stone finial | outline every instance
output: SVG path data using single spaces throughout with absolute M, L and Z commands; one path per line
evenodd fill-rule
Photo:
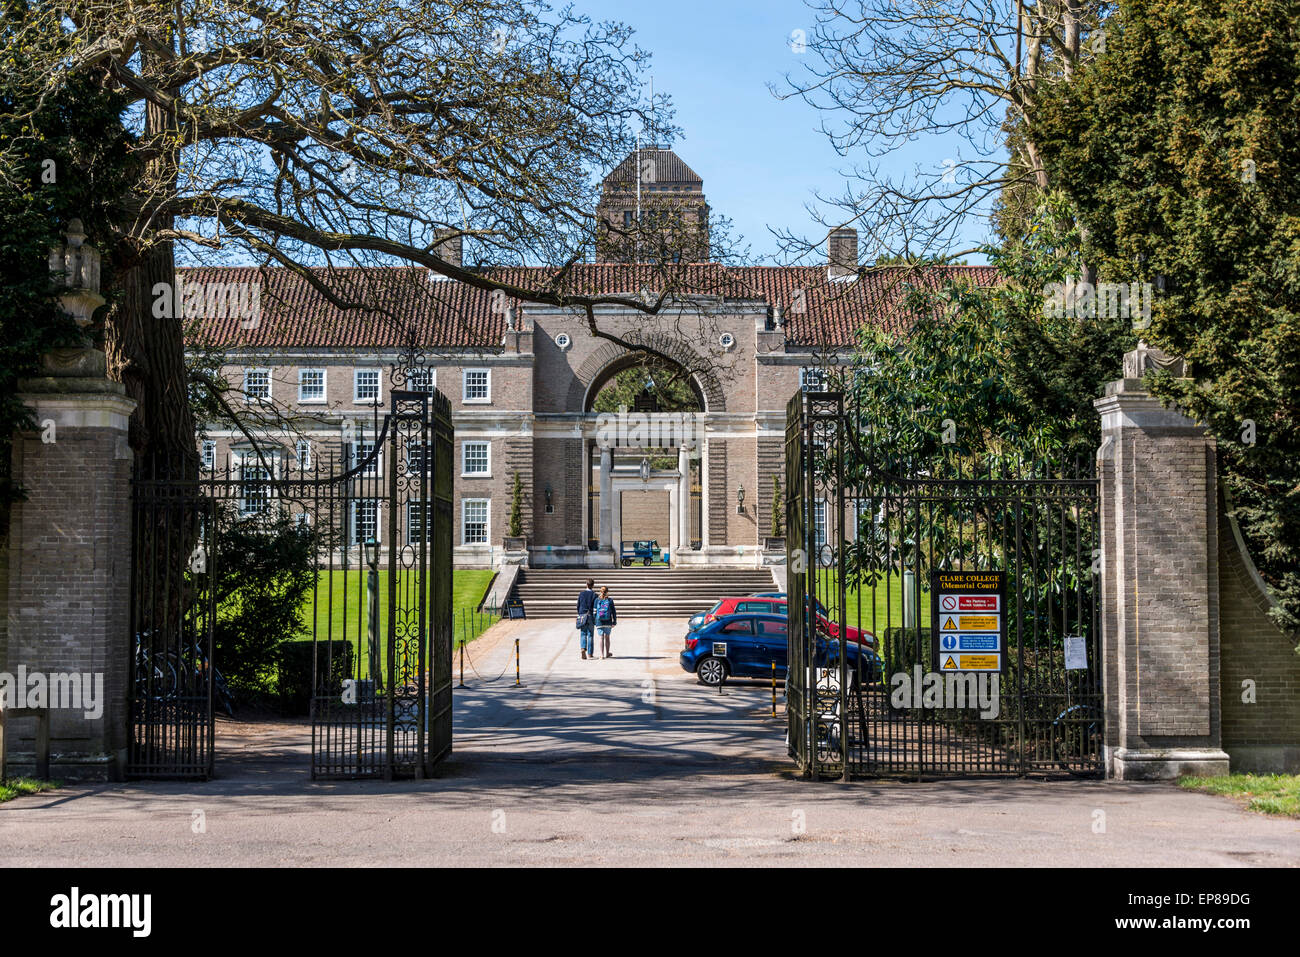
M 1143 340 L 1139 340 L 1137 348 L 1123 356 L 1123 376 L 1127 379 L 1140 379 L 1149 371 L 1167 370 L 1175 377 L 1180 378 L 1189 377 L 1191 370 L 1190 363 L 1179 357 L 1172 356 L 1155 347 L 1150 346 Z
M 86 236 L 82 222 L 75 218 L 68 223 L 65 246 L 51 248 L 49 258 L 51 278 L 56 290 L 62 291 L 59 297 L 60 306 L 72 316 L 78 327 L 84 329 L 90 325 L 94 311 L 107 301 L 100 293 L 101 275 L 101 257 L 99 251 L 85 242 Z
M 773 308 L 773 315 L 774 327 L 778 332 L 784 329 L 784 307 L 778 302 Z

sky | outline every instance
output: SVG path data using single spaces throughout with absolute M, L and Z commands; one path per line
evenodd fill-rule
M 854 165 L 855 157 L 839 157 L 820 128 L 820 113 L 800 99 L 780 100 L 769 90 L 769 83 L 784 87 L 784 74 L 798 75 L 808 54 L 791 50 L 790 35 L 799 28 L 811 36 L 814 14 L 799 0 L 665 0 L 635 4 L 620 0 L 572 0 L 575 12 L 589 14 L 594 20 L 615 19 L 633 27 L 637 44 L 652 54 L 655 92 L 670 94 L 676 110 L 675 124 L 684 132 L 673 148 L 703 178 L 705 194 L 715 214 L 729 218 L 756 256 L 774 255 L 778 248 L 769 225 L 807 235 L 823 232 L 804 209 L 817 191 L 834 196 L 843 192 L 845 177 L 838 172 Z M 958 147 L 932 142 L 912 145 L 882 161 L 882 170 L 893 174 L 910 173 L 918 164 L 935 169 Z M 962 238 L 975 243 L 986 236 L 986 223 L 972 222 Z M 863 260 L 875 258 L 872 249 L 861 249 Z

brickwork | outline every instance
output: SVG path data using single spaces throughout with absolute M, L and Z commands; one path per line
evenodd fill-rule
M 1219 519 L 1220 630 L 1222 637 L 1222 739 L 1234 771 L 1300 772 L 1300 655 L 1295 654 L 1296 637 L 1284 634 L 1267 615 L 1274 602 L 1252 565 L 1223 507 Z
M 649 539 L 658 541 L 661 547 L 667 549 L 671 540 L 670 492 L 661 490 L 622 490 L 621 495 L 621 537 L 625 540 Z
M 761 436 L 757 441 L 757 468 L 758 472 L 757 503 L 758 510 L 757 529 L 760 542 L 764 538 L 772 535 L 773 476 L 781 481 L 781 499 L 783 504 L 785 499 L 785 476 L 784 443 L 782 438 Z M 779 516 L 784 533 L 784 512 Z
M 723 439 L 712 438 L 708 440 L 707 453 L 708 457 L 707 468 L 708 487 L 706 503 L 710 544 L 721 544 L 726 542 L 727 524 L 726 510 L 732 503 L 728 500 L 727 487 L 727 444 Z
M 56 710 L 51 713 L 51 741 L 56 777 L 102 779 L 117 775 L 126 750 L 126 706 L 129 657 L 130 507 L 131 453 L 125 438 L 126 419 L 135 403 L 109 389 L 97 394 L 58 393 L 23 396 L 39 423 L 53 422 L 55 442 L 43 442 L 42 431 L 16 433 L 13 444 L 13 477 L 26 489 L 26 500 L 13 505 L 8 539 L 7 626 L 0 647 L 0 670 L 14 675 L 21 666 L 32 672 L 103 675 L 104 711 L 100 719 L 87 719 L 81 710 Z M 34 746 L 34 721 L 18 720 L 11 725 L 8 746 L 11 755 L 31 752 Z
M 1123 778 L 1172 777 L 1182 773 L 1217 773 L 1227 768 L 1227 755 L 1220 749 L 1218 558 L 1214 440 L 1201 429 L 1142 390 L 1139 380 L 1125 379 L 1111 384 L 1097 405 L 1102 414 L 1101 478 L 1103 583 L 1102 677 L 1106 700 L 1107 763 L 1111 773 Z

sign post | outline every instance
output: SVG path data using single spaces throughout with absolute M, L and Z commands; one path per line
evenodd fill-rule
M 935 672 L 1005 672 L 1007 664 L 1005 603 L 1005 572 L 1000 571 L 964 572 L 935 572 L 932 576 L 932 646 Z

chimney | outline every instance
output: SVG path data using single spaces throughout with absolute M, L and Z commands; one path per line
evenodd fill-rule
M 449 264 L 459 268 L 463 266 L 463 237 L 458 230 L 447 229 L 438 231 L 438 235 L 446 237 L 437 241 L 434 248 L 434 253 Z
M 831 279 L 855 275 L 858 269 L 858 237 L 856 229 L 851 227 L 841 227 L 831 231 L 828 240 L 828 274 Z

